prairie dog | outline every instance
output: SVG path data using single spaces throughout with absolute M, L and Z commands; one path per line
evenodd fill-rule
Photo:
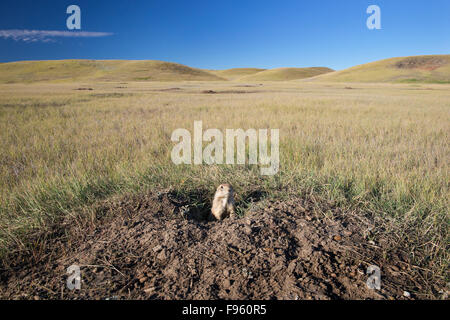
M 235 210 L 234 191 L 230 184 L 221 184 L 217 189 L 214 196 L 211 212 L 214 218 L 218 220 L 222 220 L 228 216 L 235 214 Z

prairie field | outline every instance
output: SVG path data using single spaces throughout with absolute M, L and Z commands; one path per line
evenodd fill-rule
M 96 218 L 95 204 L 106 199 L 168 188 L 189 198 L 194 205 L 206 205 L 193 196 L 197 190 L 205 190 L 207 197 L 212 197 L 218 184 L 230 182 L 236 190 L 238 215 L 243 216 L 254 206 L 243 196 L 254 189 L 264 195 L 264 200 L 281 200 L 293 197 L 322 199 L 349 212 L 360 212 L 379 221 L 376 232 L 383 232 L 398 240 L 407 239 L 411 246 L 407 249 L 416 265 L 431 272 L 440 281 L 448 281 L 449 165 L 450 84 L 397 84 L 335 83 L 296 80 L 259 83 L 214 81 L 202 82 L 87 82 L 15 84 L 0 84 L 0 246 L 2 258 L 19 250 L 32 250 L 37 245 L 29 235 L 42 234 L 68 219 L 85 218 L 94 222 Z M 203 121 L 203 129 L 280 129 L 280 170 L 275 176 L 262 176 L 257 165 L 174 165 L 169 157 L 174 146 L 170 136 L 176 128 L 186 128 L 192 133 L 195 120 Z

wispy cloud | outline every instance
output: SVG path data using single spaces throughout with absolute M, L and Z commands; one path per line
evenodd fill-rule
M 85 38 L 102 37 L 114 35 L 112 33 L 102 32 L 73 31 L 60 31 L 38 30 L 21 30 L 13 29 L 11 30 L 0 30 L 0 38 L 7 39 L 12 39 L 16 41 L 33 42 L 52 42 L 55 38 L 59 37 L 68 38 Z

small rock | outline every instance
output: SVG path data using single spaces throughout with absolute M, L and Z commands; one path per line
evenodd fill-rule
M 403 294 L 404 297 L 409 298 L 411 297 L 411 295 L 408 291 L 404 291 Z
M 165 250 L 163 250 L 157 255 L 157 259 L 161 260 L 165 260 L 167 258 Z
M 150 288 L 145 288 L 143 291 L 148 294 L 150 294 L 154 292 L 155 291 L 155 287 L 148 287 Z
M 223 283 L 223 287 L 226 289 L 228 289 L 231 285 L 231 283 L 229 279 L 225 279 Z
M 143 283 L 148 279 L 146 278 L 148 277 L 144 276 L 140 278 L 139 277 L 139 282 L 142 283 Z
M 227 277 L 231 274 L 230 273 L 228 269 L 225 269 L 223 272 L 224 276 Z
M 336 235 L 332 238 L 336 241 L 341 241 L 342 239 L 343 238 L 339 235 Z
M 248 235 L 250 235 L 252 232 L 252 228 L 248 226 L 247 225 L 244 229 L 244 233 Z
M 160 245 L 155 246 L 152 250 L 155 252 L 158 252 L 162 250 L 162 246 Z
M 397 272 L 400 270 L 397 266 L 391 266 L 392 271 Z

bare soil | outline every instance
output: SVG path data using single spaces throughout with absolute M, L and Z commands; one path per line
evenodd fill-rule
M 220 91 L 208 90 L 204 90 L 200 92 L 204 94 L 243 94 L 254 93 L 258 93 L 258 91 L 252 91 L 246 90 L 248 91 L 242 90 L 224 90 Z
M 69 220 L 45 240 L 46 245 L 37 253 L 17 252 L 0 264 L 0 297 L 4 299 L 406 299 L 404 291 L 411 292 L 410 299 L 427 297 L 427 287 L 413 271 L 407 255 L 397 246 L 382 238 L 375 242 L 368 240 L 374 227 L 368 218 L 343 211 L 329 203 L 318 204 L 314 199 L 294 199 L 257 205 L 244 217 L 229 218 L 221 222 L 209 221 L 207 217 L 208 207 L 197 209 L 170 191 L 135 196 L 129 196 L 117 201 L 103 203 L 99 210 L 99 222 L 91 226 L 75 225 Z M 81 290 L 70 291 L 66 287 L 66 268 L 74 264 L 81 266 Z M 367 288 L 367 267 L 373 264 L 381 268 L 382 282 L 380 291 Z
M 419 69 L 432 71 L 448 63 L 447 62 L 446 60 L 438 57 L 410 57 L 405 59 L 404 59 L 396 63 L 395 66 L 396 67 L 400 69 Z

